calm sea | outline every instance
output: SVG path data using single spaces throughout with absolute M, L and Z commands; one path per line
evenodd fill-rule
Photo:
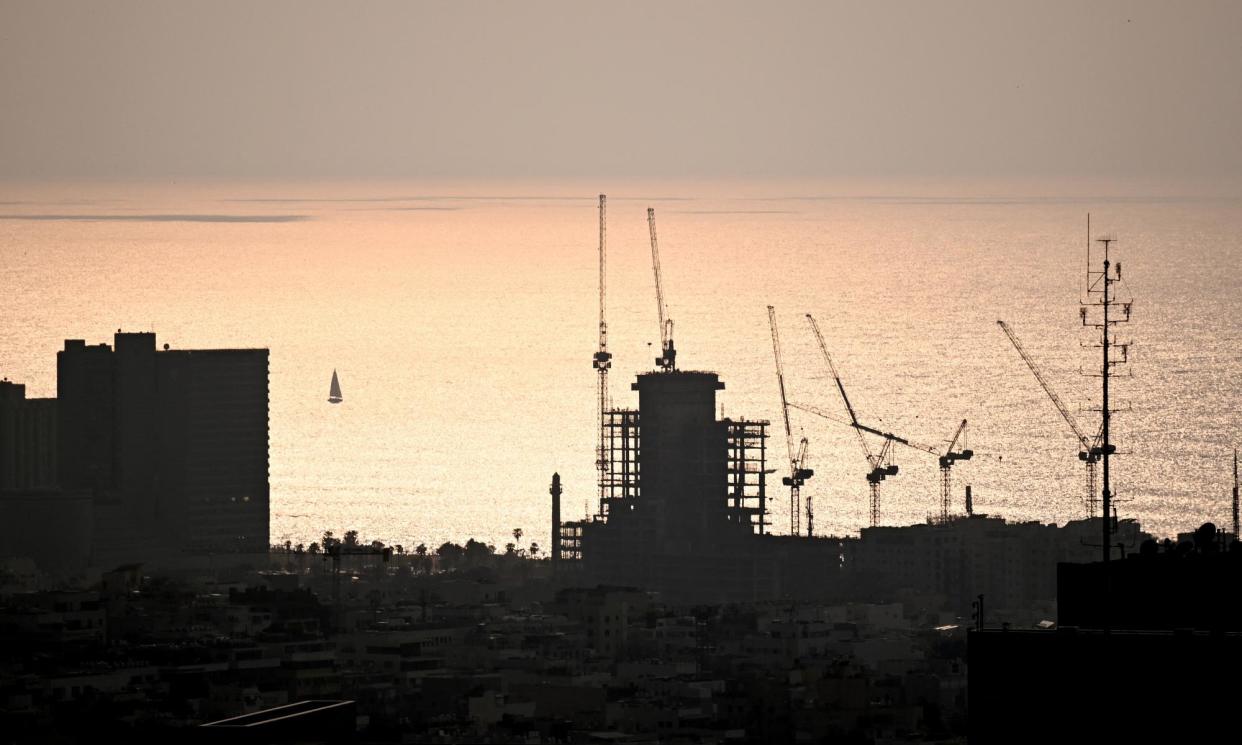
M 789 531 L 788 502 L 776 480 L 787 468 L 765 305 L 778 308 L 791 398 L 836 413 L 842 409 L 802 315 L 815 313 L 860 416 L 915 441 L 942 445 L 962 418 L 969 419 L 969 446 L 982 455 L 954 469 L 955 510 L 969 482 L 977 511 L 1058 523 L 1083 516 L 1084 475 L 1071 434 L 995 322 L 1008 320 L 1087 431 L 1098 428 L 1098 351 L 1077 318 L 1085 280 L 1085 221 L 1114 236 L 1134 320 L 1120 331 L 1132 361 L 1117 384 L 1115 487 L 1120 514 L 1166 536 L 1210 520 L 1229 525 L 1232 449 L 1240 438 L 1242 202 L 1228 200 L 1081 195 L 1070 199 L 1027 190 L 932 194 L 893 186 L 861 192 L 803 184 L 614 186 L 509 184 L 0 186 L 0 375 L 27 384 L 30 396 L 55 396 L 55 354 L 66 337 L 109 343 L 115 330 L 153 330 L 173 348 L 270 347 L 272 539 L 310 542 L 329 529 L 409 545 L 476 538 L 503 545 L 515 527 L 546 544 L 550 476 L 561 472 L 570 517 L 580 516 L 594 500 L 597 192 L 609 190 L 609 322 L 614 403 L 632 406 L 632 375 L 651 368 L 658 337 L 645 208 L 656 207 L 667 296 L 682 367 L 720 372 L 724 414 L 773 420 L 773 529 Z M 810 440 L 817 533 L 855 534 L 868 515 L 864 457 L 849 427 L 794 411 L 794 427 Z M 939 472 L 933 456 L 904 448 L 893 453 L 902 472 L 883 484 L 882 523 L 919 523 L 938 510 Z M 334 368 L 346 399 L 336 407 L 325 400 Z

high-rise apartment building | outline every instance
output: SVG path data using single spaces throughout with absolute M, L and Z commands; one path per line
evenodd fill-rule
M 157 350 L 154 333 L 117 333 L 112 347 L 68 339 L 58 357 L 58 424 L 60 485 L 67 490 L 88 490 L 95 496 L 95 561 L 148 560 L 188 555 L 266 551 L 269 535 L 268 430 L 268 349 Z
M 26 398 L 25 386 L 6 380 L 0 380 L 0 492 L 54 489 L 57 481 L 56 399 Z

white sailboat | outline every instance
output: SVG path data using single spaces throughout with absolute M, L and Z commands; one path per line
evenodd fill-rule
M 334 404 L 340 403 L 343 399 L 337 373 L 334 368 L 332 376 L 328 401 Z

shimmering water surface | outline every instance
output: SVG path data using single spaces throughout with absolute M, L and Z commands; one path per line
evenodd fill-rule
M 957 466 L 954 482 L 973 484 L 977 511 L 1059 523 L 1083 515 L 1084 475 L 1074 440 L 995 322 L 1007 319 L 1090 432 L 1097 426 L 1098 380 L 1081 375 L 1098 367 L 1098 352 L 1077 318 L 1085 274 L 1085 215 L 1114 236 L 1135 318 L 1121 336 L 1131 340 L 1132 377 L 1118 381 L 1116 486 L 1120 513 L 1163 535 L 1230 518 L 1231 450 L 1240 430 L 1242 203 L 1219 199 L 1028 196 L 1030 189 L 964 196 L 888 187 L 862 193 L 797 184 L 686 186 L 469 184 L 441 185 L 0 186 L 0 375 L 28 384 L 29 396 L 55 395 L 55 354 L 66 337 L 109 343 L 115 329 L 153 330 L 174 348 L 270 347 L 272 539 L 310 542 L 327 529 L 412 545 L 475 537 L 502 545 L 516 526 L 543 543 L 548 529 L 548 479 L 561 472 L 571 518 L 595 501 L 594 480 L 597 190 L 609 191 L 609 322 L 615 404 L 632 405 L 631 377 L 650 368 L 658 338 L 645 209 L 656 207 L 668 299 L 683 367 L 720 372 L 724 414 L 772 419 L 775 478 L 787 469 L 765 305 L 779 310 L 791 398 L 836 412 L 841 408 L 802 316 L 815 312 L 859 414 L 911 439 L 941 445 L 965 416 L 972 449 L 991 454 Z M 868 520 L 863 457 L 848 427 L 794 412 L 795 426 L 810 439 L 817 533 L 853 533 Z M 899 449 L 900 474 L 883 485 L 883 524 L 921 522 L 938 509 L 939 475 L 933 456 Z M 774 477 L 772 527 L 788 531 L 788 501 Z M 335 407 L 326 401 L 332 369 L 338 370 L 346 401 Z

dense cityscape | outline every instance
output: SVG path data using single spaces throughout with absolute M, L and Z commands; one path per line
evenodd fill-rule
M 1013 672 L 1076 643 L 1099 655 L 1090 634 L 1125 629 L 1126 659 L 1143 659 L 1137 673 L 1184 653 L 1237 656 L 1242 609 L 1236 601 L 1197 602 L 1237 576 L 1242 558 L 1232 534 L 1209 524 L 1161 545 L 1130 518 L 1108 526 L 1118 561 L 1099 563 L 1099 517 L 1056 524 L 1020 523 L 956 508 L 921 525 L 863 527 L 856 538 L 773 534 L 766 520 L 768 466 L 746 448 L 766 437 L 764 420 L 716 420 L 714 393 L 725 385 L 713 374 L 665 369 L 638 376 L 639 408 L 606 413 L 605 424 L 623 421 L 600 515 L 586 521 L 562 521 L 560 476 L 550 475 L 547 536 L 517 528 L 508 544 L 385 545 L 347 529 L 306 545 L 268 541 L 266 350 L 159 350 L 153 334 L 118 332 L 111 347 L 69 340 L 58 356 L 58 398 L 28 400 L 20 383 L 0 382 L 0 477 L 7 530 L 0 626 L 6 649 L 0 684 L 7 742 L 70 741 L 102 733 L 137 741 L 252 736 L 263 742 L 953 742 L 1010 739 L 1012 720 L 1047 706 L 1070 711 L 1088 704 L 1060 682 L 1023 673 L 1024 700 L 994 693 L 1018 685 Z M 1214 700 L 1189 695 L 1181 710 Z
M 1093 3 L 677 0 L 578 1 L 298 0 L 0 0 L 0 745 L 207 743 L 295 745 L 1023 745 L 1235 742 L 1242 649 L 1242 524 L 1237 442 L 1242 423 L 1242 146 L 1242 2 L 1097 0 Z

